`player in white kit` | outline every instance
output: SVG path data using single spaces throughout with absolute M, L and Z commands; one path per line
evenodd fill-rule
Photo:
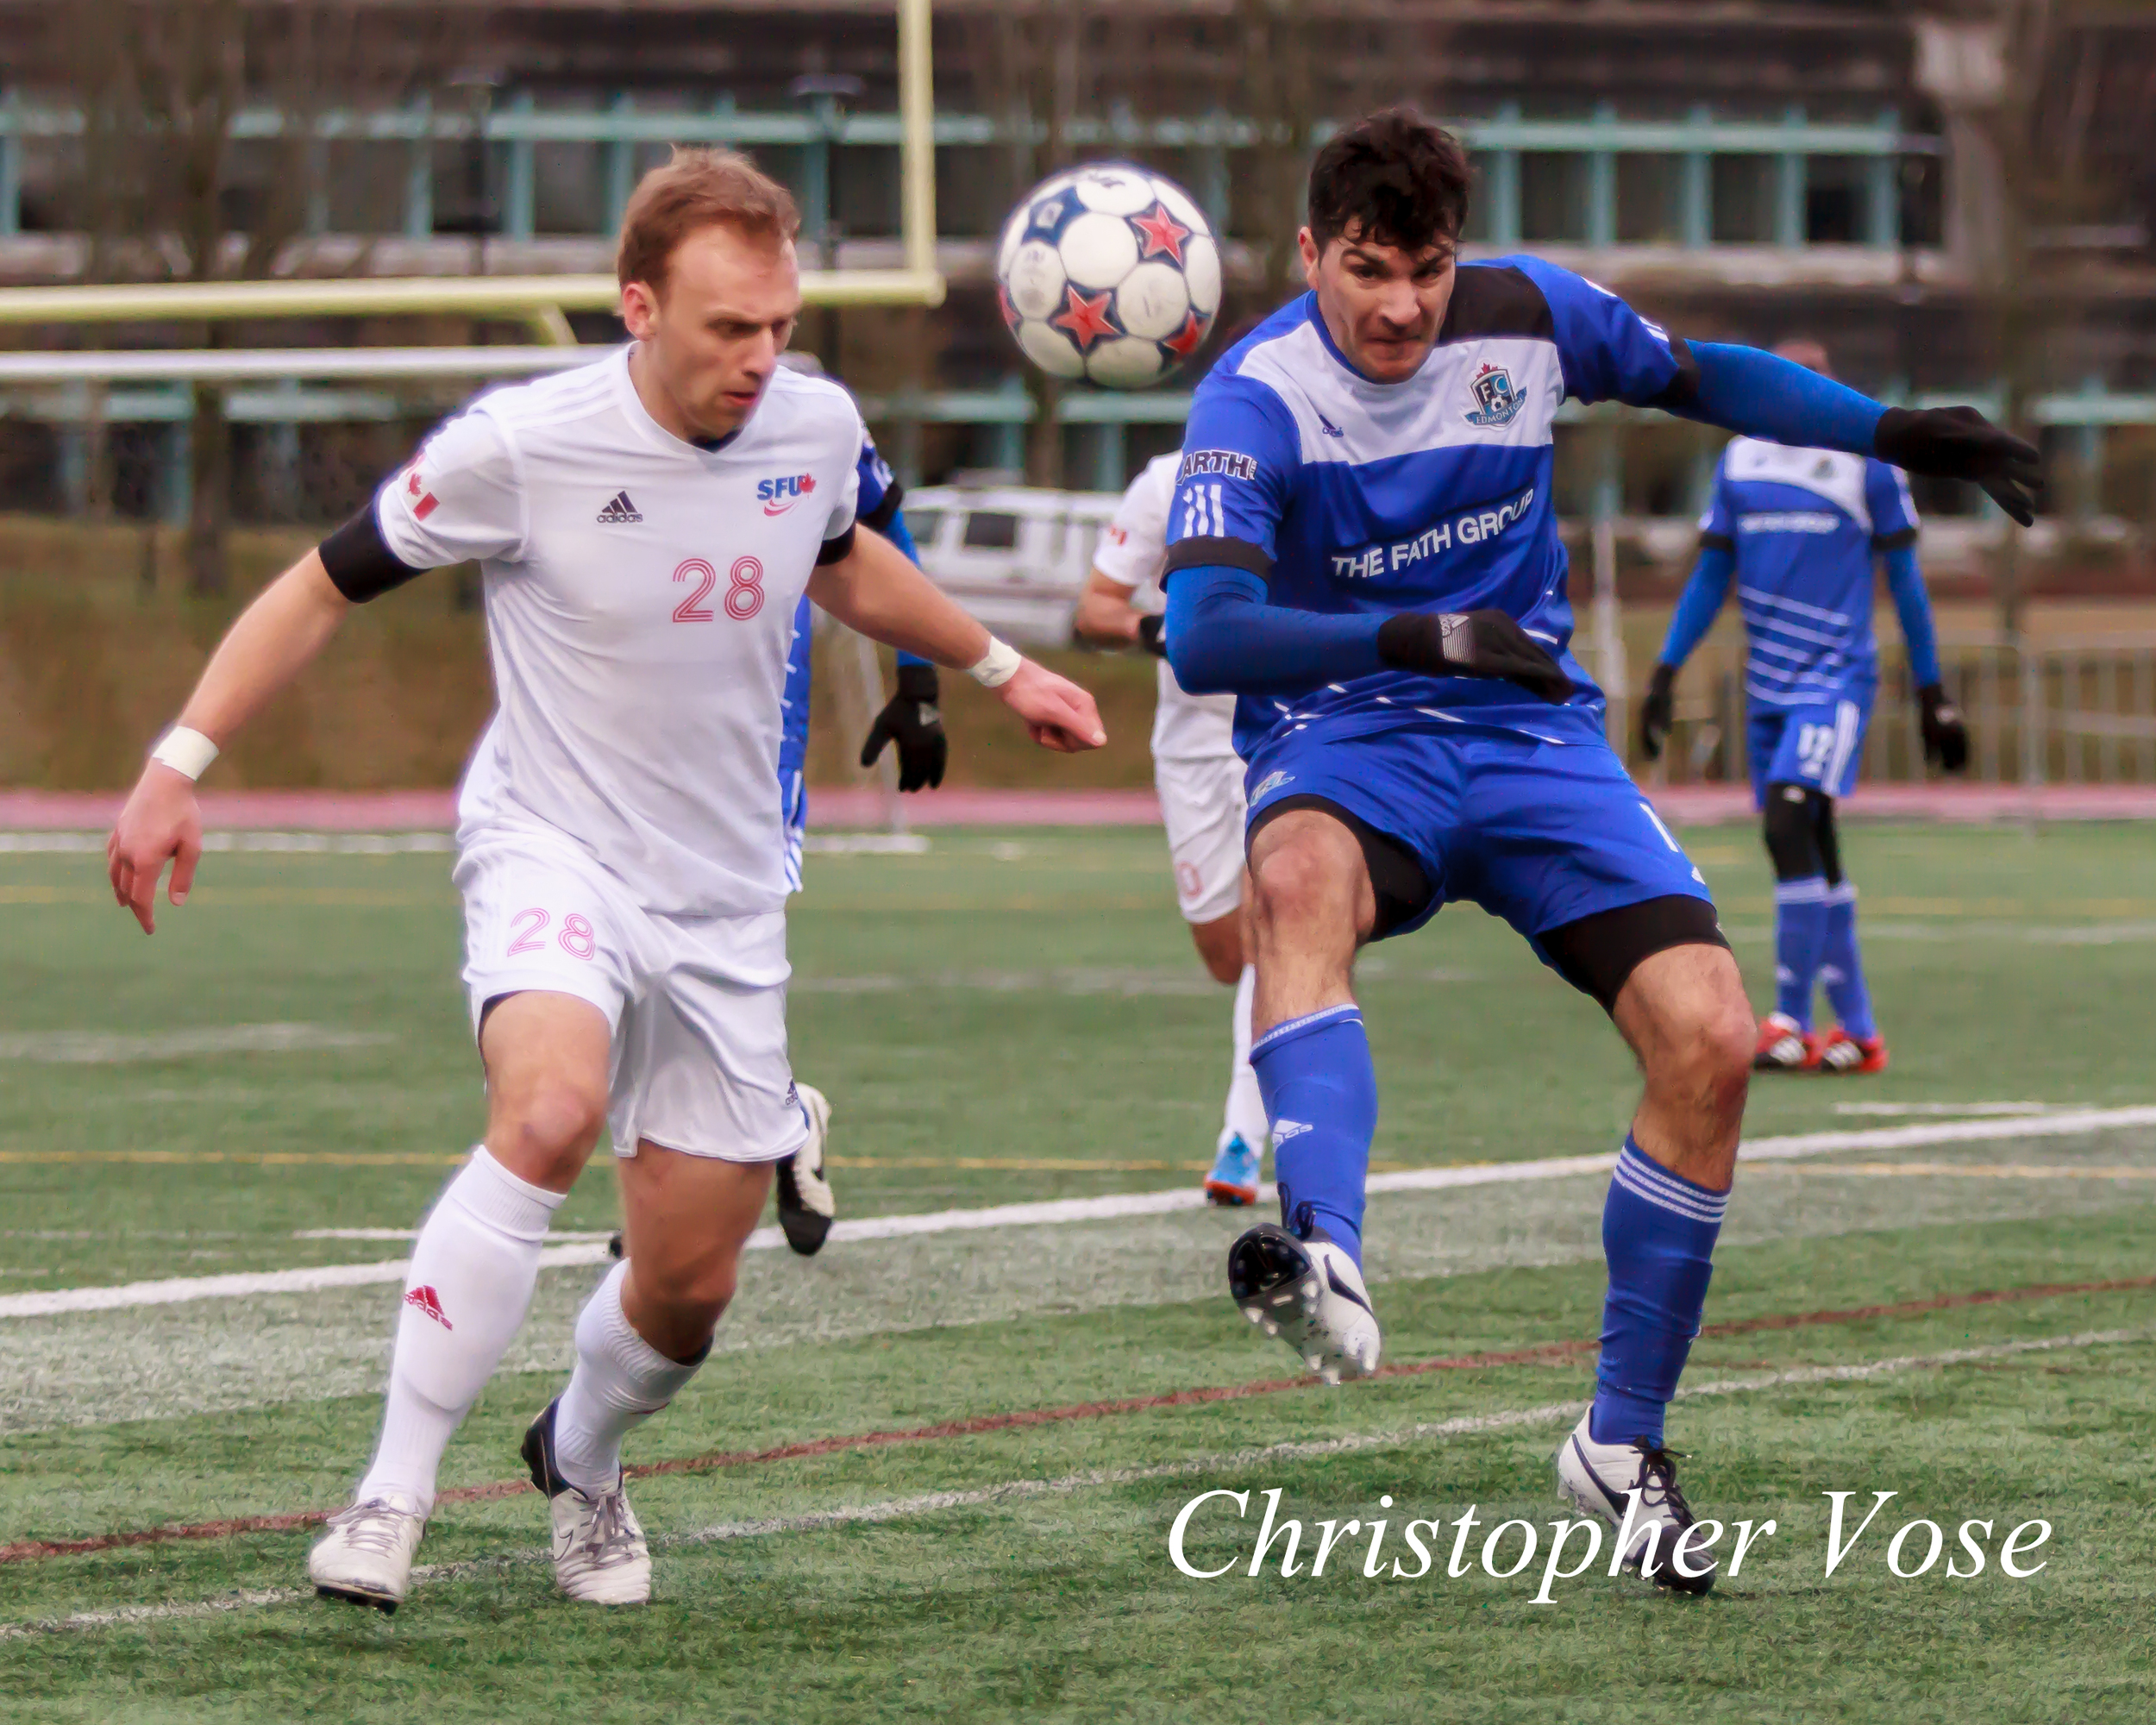
M 1153 459 L 1131 484 L 1095 549 L 1093 568 L 1074 618 L 1074 630 L 1087 640 L 1138 644 L 1161 657 L 1151 753 L 1181 909 L 1209 974 L 1234 990 L 1232 1067 L 1222 1126 L 1205 1190 L 1217 1205 L 1254 1205 L 1269 1128 L 1262 1096 L 1249 1061 L 1254 969 L 1248 962 L 1244 897 L 1244 771 L 1232 742 L 1235 705 L 1232 696 L 1194 696 L 1183 691 L 1165 660 L 1160 622 L 1165 605 L 1159 584 L 1179 453 Z
M 622 1604 L 649 1597 L 649 1553 L 623 1490 L 622 1439 L 676 1395 L 704 1359 L 778 1160 L 799 1148 L 809 1131 L 787 1065 L 784 840 L 776 764 L 787 648 L 803 592 L 856 630 L 979 677 L 1050 748 L 1072 751 L 1105 741 L 1091 698 L 989 637 L 884 539 L 854 523 L 862 420 L 840 387 L 777 367 L 800 304 L 791 198 L 737 155 L 692 150 L 645 176 L 626 211 L 617 266 L 631 346 L 581 368 L 486 395 L 438 430 L 365 510 L 269 586 L 233 627 L 128 800 L 107 848 L 115 893 L 149 932 L 160 875 L 172 861 L 172 903 L 185 901 L 202 845 L 193 781 L 225 740 L 324 647 L 348 608 L 434 567 L 479 561 L 498 706 L 462 784 L 455 878 L 467 906 L 466 985 L 488 1086 L 487 1134 L 429 1213 L 411 1254 L 379 1447 L 361 1484 L 309 1560 L 318 1592 L 391 1610 L 404 1598 L 444 1448 L 525 1318 L 550 1218 L 608 1125 L 611 1126 L 629 1249 L 578 1317 L 574 1374 L 527 1433 L 523 1452 L 550 1504 L 556 1580 L 575 1599 Z

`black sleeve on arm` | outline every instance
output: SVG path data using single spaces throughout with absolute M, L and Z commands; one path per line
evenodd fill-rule
M 1907 528 L 1895 532 L 1875 536 L 1871 543 L 1875 552 L 1884 552 L 1917 543 L 1920 536 L 1917 528 Z
M 856 534 L 856 524 L 850 524 L 839 536 L 824 541 L 816 559 L 817 567 L 823 567 L 842 561 L 851 554 L 855 547 Z
M 873 510 L 858 518 L 860 524 L 879 533 L 887 533 L 890 524 L 899 512 L 903 497 L 903 487 L 894 477 L 887 486 L 880 501 Z
M 1194 567 L 1224 567 L 1244 571 L 1263 581 L 1269 579 L 1273 562 L 1258 547 L 1241 539 L 1220 536 L 1203 536 L 1181 539 L 1168 549 L 1163 567 L 1163 577 L 1182 568 Z
M 1677 366 L 1677 374 L 1655 400 L 1647 405 L 1665 411 L 1680 412 L 1697 401 L 1699 390 L 1700 370 L 1697 358 L 1682 337 L 1670 334 L 1668 338 L 1670 351 Z
M 389 547 L 379 529 L 372 499 L 361 510 L 329 534 L 318 546 L 318 552 L 333 584 L 348 600 L 363 604 L 406 583 L 426 571 L 404 563 Z
M 1714 549 L 1727 552 L 1734 552 L 1734 540 L 1727 535 L 1702 530 L 1699 535 L 1698 543 L 1700 549 Z

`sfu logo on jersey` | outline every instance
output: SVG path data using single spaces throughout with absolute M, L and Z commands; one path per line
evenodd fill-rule
M 767 517 L 774 517 L 788 511 L 797 503 L 814 492 L 817 484 L 812 474 L 803 474 L 799 475 L 767 479 L 757 483 L 756 496 Z

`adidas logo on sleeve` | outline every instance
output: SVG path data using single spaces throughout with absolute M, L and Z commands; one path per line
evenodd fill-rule
M 626 491 L 623 490 L 616 494 L 598 513 L 596 519 L 601 524 L 623 524 L 640 523 L 645 518 L 636 509 Z

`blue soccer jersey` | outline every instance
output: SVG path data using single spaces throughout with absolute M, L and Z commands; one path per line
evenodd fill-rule
M 1377 727 L 1402 709 L 1537 735 L 1601 733 L 1601 695 L 1568 649 L 1574 625 L 1551 489 L 1554 415 L 1564 399 L 1656 405 L 1680 385 L 1689 359 L 1662 329 L 1592 282 L 1537 259 L 1516 257 L 1460 267 L 1436 347 L 1413 378 L 1390 386 L 1368 380 L 1337 349 L 1310 293 L 1277 311 L 1220 361 L 1195 392 L 1170 520 L 1168 571 L 1205 565 L 1241 568 L 1265 580 L 1270 605 L 1319 613 L 1502 609 L 1557 655 L 1576 692 L 1567 706 L 1554 709 L 1509 682 L 1390 672 L 1238 701 L 1237 750 L 1247 761 L 1276 725 L 1364 715 Z
M 801 889 L 800 862 L 806 816 L 805 777 L 811 706 L 812 602 L 804 595 L 798 608 L 782 694 L 782 727 L 778 766 L 788 847 L 787 874 L 791 890 Z M 899 512 L 903 490 L 871 439 L 865 436 L 858 462 L 859 492 L 856 518 L 859 524 L 887 536 L 918 562 L 918 555 Z
M 1917 517 L 1904 474 L 1874 457 L 1739 438 L 1729 444 L 1719 467 L 1710 505 L 1701 523 L 1702 545 L 1729 550 L 1748 644 L 1745 685 L 1751 702 L 1777 708 L 1833 706 L 1847 699 L 1867 707 L 1877 681 L 1877 650 L 1872 624 L 1876 558 L 1917 538 Z

